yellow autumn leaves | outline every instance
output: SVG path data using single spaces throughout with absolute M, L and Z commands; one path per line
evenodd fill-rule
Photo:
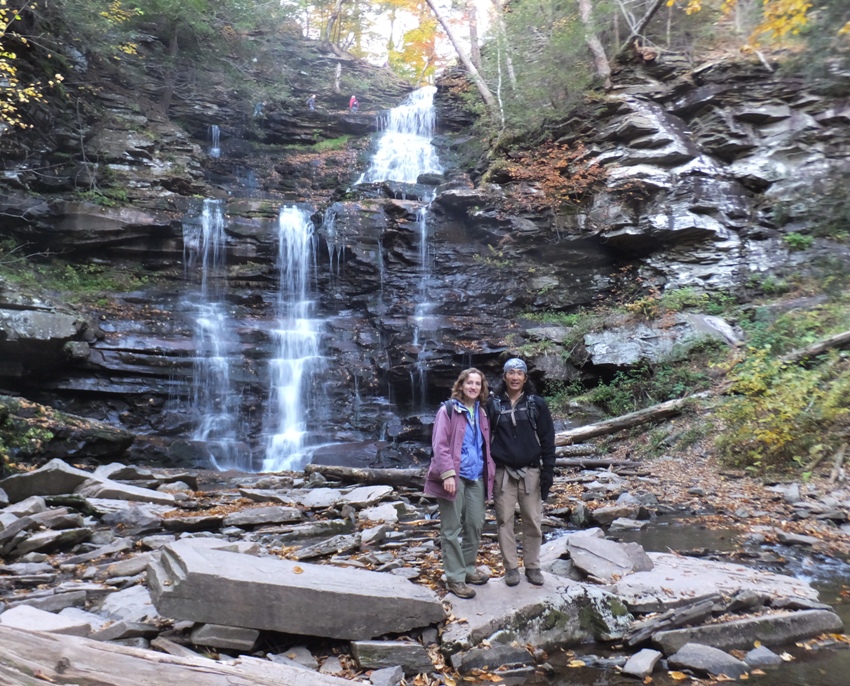
M 20 14 L 15 10 L 8 7 L 7 0 L 0 0 L 0 136 L 11 127 L 24 128 L 32 128 L 31 124 L 26 123 L 22 117 L 20 106 L 36 101 L 44 101 L 41 82 L 37 81 L 23 85 L 18 78 L 18 72 L 15 62 L 19 57 L 10 46 L 15 43 L 24 46 L 28 45 L 27 39 L 11 29 L 13 22 L 21 20 Z M 60 84 L 63 78 L 61 74 L 55 74 L 47 83 L 51 87 Z
M 809 12 L 814 4 L 808 0 L 763 0 L 762 13 L 762 19 L 752 32 L 749 38 L 750 47 L 757 46 L 761 38 L 768 37 L 775 39 L 780 39 L 798 34 L 809 23 Z M 703 10 L 703 0 L 667 0 L 667 7 L 680 6 L 689 15 Z M 720 10 L 725 16 L 733 13 L 736 9 L 739 0 L 722 0 L 720 4 Z M 850 35 L 850 22 L 846 22 L 839 30 L 837 34 L 843 36 Z

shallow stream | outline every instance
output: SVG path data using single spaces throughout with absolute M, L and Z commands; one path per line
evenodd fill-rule
M 618 534 L 618 540 L 639 542 L 647 552 L 711 553 L 720 555 L 718 559 L 727 559 L 725 554 L 734 553 L 734 562 L 807 580 L 819 593 L 820 600 L 831 605 L 844 622 L 845 631 L 850 632 L 850 562 L 814 557 L 799 548 L 782 547 L 744 546 L 740 532 L 733 529 L 710 529 L 686 520 L 660 519 L 642 531 Z M 776 667 L 763 668 L 765 675 L 753 675 L 745 682 L 762 686 L 848 686 L 850 682 L 850 644 L 838 642 L 832 645 L 809 648 L 802 644 L 770 648 L 778 653 L 786 652 L 794 658 Z M 640 680 L 619 674 L 614 667 L 568 667 L 570 660 L 592 655 L 601 658 L 618 654 L 602 650 L 598 645 L 576 648 L 573 655 L 562 652 L 551 654 L 548 661 L 555 669 L 555 674 L 548 676 L 538 675 L 520 678 L 506 678 L 502 683 L 507 686 L 636 686 Z M 695 681 L 677 681 L 660 668 L 651 676 L 654 686 L 681 686 Z M 761 554 L 758 559 L 748 559 L 748 553 Z M 708 683 L 709 679 L 700 679 L 700 683 Z

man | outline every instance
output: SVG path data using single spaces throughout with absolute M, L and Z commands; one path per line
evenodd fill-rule
M 315 94 L 311 94 L 309 98 L 308 98 L 306 102 L 309 109 L 309 110 L 313 111 L 315 110 L 316 96 Z
M 542 397 L 533 394 L 533 386 L 528 379 L 526 362 L 518 358 L 511 358 L 504 364 L 502 382 L 496 394 L 489 399 L 488 410 L 491 427 L 491 454 L 496 466 L 494 497 L 499 545 L 505 568 L 505 584 L 516 587 L 520 581 L 515 530 L 515 508 L 519 505 L 522 528 L 522 548 L 526 579 L 538 587 L 545 582 L 540 567 L 542 503 L 547 497 L 553 483 L 555 459 L 554 426 L 549 409 Z

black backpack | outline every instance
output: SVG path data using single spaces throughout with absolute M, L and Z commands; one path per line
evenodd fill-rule
M 499 396 L 491 395 L 488 414 L 490 421 L 491 440 L 494 435 L 501 416 L 504 412 L 501 408 L 501 402 Z M 534 431 L 539 445 L 540 439 L 538 432 L 537 419 L 539 414 L 539 410 L 537 402 L 537 396 L 529 393 L 526 397 L 526 404 L 528 419 Z
M 451 413 L 454 409 L 453 401 L 450 399 L 442 402 L 441 404 L 445 409 L 448 416 L 451 417 Z M 429 459 L 433 459 L 434 455 L 433 446 L 432 442 L 429 448 Z M 433 433 L 433 426 L 432 431 Z

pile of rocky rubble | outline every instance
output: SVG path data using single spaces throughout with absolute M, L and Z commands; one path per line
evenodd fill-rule
M 805 581 L 725 562 L 645 551 L 640 545 L 607 539 L 601 528 L 563 529 L 544 544 L 545 585 L 510 588 L 494 577 L 469 601 L 442 596 L 434 504 L 421 497 L 415 477 L 406 485 L 332 483 L 320 474 L 222 475 L 214 489 L 199 490 L 198 472 L 166 473 L 114 464 L 88 472 L 56 459 L 39 469 L 11 476 L 0 482 L 0 674 L 19 678 L 15 683 L 98 683 L 98 677 L 118 686 L 142 683 L 140 674 L 155 674 L 160 681 L 191 678 L 196 684 L 343 684 L 352 679 L 379 684 L 400 684 L 406 675 L 427 674 L 434 684 L 455 672 L 474 675 L 487 670 L 518 679 L 547 667 L 545 650 L 598 642 L 622 651 L 610 665 L 642 679 L 663 663 L 667 668 L 739 678 L 754 668 L 781 662 L 771 647 L 843 629 L 841 620 Z M 648 507 L 636 497 L 619 494 L 618 503 L 588 511 L 577 497 L 572 510 L 551 510 L 547 519 L 581 516 L 590 525 L 638 526 Z M 499 577 L 498 563 L 484 552 L 482 570 Z M 587 480 L 588 493 L 606 484 L 603 478 Z M 742 661 L 729 652 L 750 649 Z

